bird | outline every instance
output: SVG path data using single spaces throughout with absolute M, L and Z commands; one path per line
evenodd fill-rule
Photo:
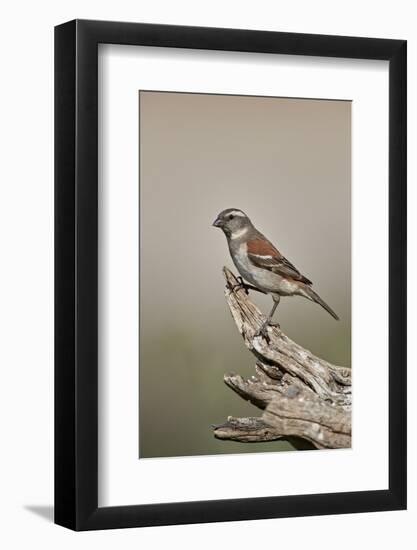
M 273 306 L 268 316 L 254 336 L 262 336 L 269 341 L 267 326 L 279 326 L 279 323 L 272 323 L 274 314 L 282 296 L 301 296 L 318 304 L 328 312 L 334 319 L 339 320 L 337 315 L 312 288 L 312 282 L 305 276 L 288 260 L 277 249 L 253 224 L 249 217 L 242 210 L 235 208 L 228 208 L 219 213 L 212 225 L 222 230 L 226 237 L 231 257 L 240 275 L 238 288 L 244 288 L 247 293 L 251 290 L 255 290 L 271 296 L 273 300 Z M 247 281 L 250 285 L 246 284 L 243 280 Z

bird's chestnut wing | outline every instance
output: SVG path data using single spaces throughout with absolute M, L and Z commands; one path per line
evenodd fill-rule
M 249 260 L 256 266 L 269 270 L 282 276 L 290 278 L 308 284 L 312 284 L 311 281 L 301 274 L 295 266 L 288 260 L 266 239 L 254 239 L 247 242 L 247 249 Z

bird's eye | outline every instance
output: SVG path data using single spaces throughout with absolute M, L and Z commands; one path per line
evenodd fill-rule
M 233 220 L 234 219 L 234 215 L 230 214 L 232 215 L 229 215 L 229 220 Z

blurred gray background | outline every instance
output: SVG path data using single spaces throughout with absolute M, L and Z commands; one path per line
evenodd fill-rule
M 140 458 L 170 456 L 292 450 L 289 443 L 245 444 L 214 440 L 210 424 L 223 422 L 228 415 L 255 416 L 261 412 L 245 402 L 223 384 L 223 373 L 235 371 L 246 377 L 254 374 L 254 357 L 245 347 L 232 319 L 224 298 L 223 264 L 234 269 L 223 234 L 211 225 L 218 212 L 231 206 L 244 210 L 254 223 L 299 270 L 314 282 L 314 288 L 342 319 L 338 322 L 317 305 L 299 297 L 282 299 L 276 315 L 284 331 L 300 344 L 332 362 L 350 366 L 351 323 L 351 103 L 339 101 L 154 92 L 140 92 L 140 389 Z M 272 299 L 251 293 L 265 313 L 271 308 Z

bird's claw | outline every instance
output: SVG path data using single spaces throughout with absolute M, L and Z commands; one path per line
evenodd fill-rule
M 243 288 L 246 294 L 249 295 L 249 289 L 245 283 L 244 284 L 243 278 L 239 276 L 240 277 L 237 277 L 238 282 L 238 286 L 241 288 Z
M 242 277 L 238 277 L 237 280 L 239 282 L 235 285 L 229 284 L 228 282 L 227 287 L 231 292 L 233 292 L 234 293 L 242 289 L 244 290 L 247 295 L 249 294 L 249 290 L 248 288 L 243 281 Z
M 275 327 L 279 329 L 280 329 L 280 324 L 276 322 L 266 322 L 261 325 L 259 329 L 255 332 L 254 337 L 258 337 L 261 336 L 265 339 L 267 343 L 270 343 L 270 337 L 268 331 L 268 327 Z
M 268 343 L 270 342 L 270 338 L 267 329 L 268 329 L 269 323 L 263 323 L 257 331 L 255 332 L 254 337 L 257 337 L 262 336 L 266 341 Z

